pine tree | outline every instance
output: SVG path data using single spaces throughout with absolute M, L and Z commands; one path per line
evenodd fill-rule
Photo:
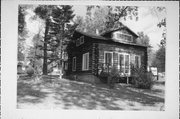
M 48 69 L 47 65 L 48 67 L 47 61 L 47 57 L 48 59 L 47 54 L 47 48 L 48 40 L 50 39 L 49 36 L 49 32 L 48 34 L 51 20 L 52 9 L 55 7 L 51 5 L 47 6 L 49 5 L 39 5 L 34 11 L 36 14 L 37 15 L 42 19 L 44 20 L 45 24 L 45 29 L 43 45 L 43 74 L 46 75 L 48 74 L 48 70 L 47 67 Z
M 71 36 L 75 28 L 75 24 L 74 26 L 71 22 L 75 15 L 73 13 L 72 6 L 66 5 L 63 6 L 57 6 L 57 8 L 53 10 L 53 18 L 54 24 L 52 28 L 53 34 L 56 34 L 57 38 L 56 40 L 58 48 L 54 53 L 56 53 L 54 56 L 57 56 L 57 54 L 56 52 L 60 52 L 60 54 L 59 58 L 56 58 L 51 61 L 59 59 L 60 77 L 61 79 L 62 74 L 64 58 L 64 56 L 67 44 L 69 43 Z
M 25 48 L 24 46 L 27 33 L 26 28 L 26 23 L 25 19 L 27 6 L 23 5 L 19 5 L 18 8 L 18 61 L 23 61 L 25 57 L 23 52 Z
M 66 5 L 58 6 L 48 5 L 50 6 L 44 5 L 39 5 L 35 10 L 36 15 L 37 15 L 42 19 L 45 21 L 45 25 L 44 42 L 43 46 L 40 46 L 43 51 L 43 74 L 46 75 L 47 75 L 48 71 L 48 65 L 52 63 L 52 62 L 56 62 L 60 60 L 60 68 L 62 68 L 63 57 L 64 51 L 66 46 L 69 41 L 70 35 L 71 37 L 72 29 L 71 31 L 72 26 L 70 22 L 73 18 L 74 17 L 73 13 L 72 6 Z

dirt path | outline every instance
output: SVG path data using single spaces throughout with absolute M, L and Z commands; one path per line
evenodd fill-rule
M 63 79 L 59 80 L 57 79 L 52 82 L 54 83 L 42 82 L 37 82 L 21 80 L 18 81 L 17 108 L 26 109 L 84 109 L 107 110 L 163 110 L 164 100 L 164 84 L 156 84 L 152 90 L 144 90 L 136 89 L 124 84 L 118 84 L 115 89 L 109 89 L 105 84 L 94 85 L 87 83 L 74 81 Z

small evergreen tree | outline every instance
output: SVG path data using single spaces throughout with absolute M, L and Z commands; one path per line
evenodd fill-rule
M 163 46 L 159 46 L 159 48 L 156 52 L 155 54 L 155 58 L 153 59 L 152 66 L 157 67 L 158 68 L 158 72 L 165 72 L 165 47 Z
M 151 72 L 147 72 L 145 68 L 144 67 L 144 66 L 139 67 L 141 68 L 135 67 L 132 65 L 131 68 L 132 82 L 133 85 L 134 83 L 135 87 L 145 89 L 151 89 L 153 85 L 153 79 L 152 75 L 153 76 Z

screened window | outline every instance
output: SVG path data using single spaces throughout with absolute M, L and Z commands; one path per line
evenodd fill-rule
M 104 61 L 105 65 L 107 65 L 112 66 L 113 64 L 113 53 L 111 52 L 106 52 L 104 53 L 104 57 L 105 63 Z
M 76 57 L 73 57 L 72 66 L 72 71 L 76 71 Z
M 121 74 L 130 74 L 130 55 L 128 54 L 119 54 L 119 69 Z
M 84 55 L 83 53 L 83 59 L 82 66 L 82 70 L 89 70 L 89 53 L 85 53 Z
M 135 68 L 140 68 L 141 64 L 141 61 L 140 56 L 136 55 L 135 56 Z

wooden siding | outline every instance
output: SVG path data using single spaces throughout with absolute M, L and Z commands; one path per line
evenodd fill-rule
M 98 65 L 99 53 L 99 48 L 97 43 L 93 43 L 92 57 L 92 74 L 97 75 L 98 75 L 98 67 L 99 63 Z
M 84 43 L 82 45 L 78 46 L 76 46 L 76 42 L 73 43 L 72 46 L 73 47 L 71 52 L 69 52 L 68 57 L 69 57 L 68 62 L 69 66 L 68 64 L 68 73 L 78 73 L 85 72 L 90 73 L 92 70 L 92 56 L 93 58 L 92 54 L 93 56 L 92 52 L 93 46 L 91 40 L 90 41 L 89 37 L 84 36 Z M 89 51 L 89 70 L 84 71 L 82 70 L 82 66 L 83 54 L 88 53 Z M 75 57 L 76 57 L 76 71 L 72 71 L 72 58 Z M 74 40 L 76 40 L 75 38 Z

